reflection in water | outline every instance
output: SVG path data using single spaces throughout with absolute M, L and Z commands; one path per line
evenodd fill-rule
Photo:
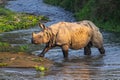
M 103 56 L 99 55 L 100 56 L 87 56 L 81 57 L 78 59 L 70 59 L 61 63 L 57 63 L 54 65 L 56 65 L 49 74 L 52 74 L 56 76 L 57 77 L 61 78 L 62 75 L 63 79 L 63 80 L 65 79 L 69 80 L 68 79 L 70 80 L 75 79 L 90 79 L 94 78 L 94 79 L 98 77 L 98 75 L 99 77 L 101 72 L 100 70 L 100 66 L 101 68 L 104 64 L 103 60 Z

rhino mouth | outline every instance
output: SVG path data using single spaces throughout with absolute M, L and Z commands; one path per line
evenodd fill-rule
M 31 40 L 32 45 L 33 44 L 37 44 L 35 45 L 39 44 L 41 44 L 37 42 L 32 39 Z

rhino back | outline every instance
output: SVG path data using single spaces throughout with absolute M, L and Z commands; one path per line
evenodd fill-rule
M 62 22 L 55 24 L 51 26 L 51 27 L 53 31 L 55 35 L 56 33 L 56 44 L 58 45 L 62 45 L 66 44 L 69 45 L 70 48 L 74 49 L 78 49 L 82 48 L 87 45 L 92 35 L 91 36 L 92 32 L 91 29 L 87 26 L 81 24 L 81 25 L 76 23 Z

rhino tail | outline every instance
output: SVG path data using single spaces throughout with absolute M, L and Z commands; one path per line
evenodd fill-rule
M 100 31 L 99 30 L 98 26 L 97 28 L 96 26 L 93 22 L 89 21 L 88 20 L 88 25 L 92 28 L 93 34 L 92 40 L 91 40 L 93 45 L 98 48 L 102 47 L 103 45 L 103 37 Z

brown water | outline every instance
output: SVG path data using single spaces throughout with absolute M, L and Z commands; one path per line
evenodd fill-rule
M 119 80 L 120 78 L 120 33 L 115 33 L 103 32 L 104 40 L 104 44 L 106 51 L 106 55 L 100 55 L 97 49 L 96 48 L 92 48 L 92 55 L 90 56 L 84 56 L 83 53 L 83 49 L 79 50 L 69 50 L 69 60 L 64 60 L 63 57 L 61 50 L 62 49 L 56 48 L 51 50 L 47 53 L 46 53 L 45 57 L 50 59 L 50 60 L 54 61 L 54 65 L 49 71 L 44 74 L 39 72 L 37 72 L 33 69 L 9 68 L 0 68 L 0 80 Z M 38 15 L 40 14 L 45 15 L 49 17 L 51 21 L 45 24 L 48 25 L 53 24 L 53 23 L 61 21 L 74 21 L 74 18 L 73 18 L 71 13 L 60 8 L 48 5 L 43 3 L 42 0 L 17 0 L 15 1 L 10 1 L 8 5 L 6 7 L 14 11 L 20 12 L 24 12 L 31 13 Z M 30 42 L 31 34 L 34 31 L 39 31 L 39 28 L 36 26 L 37 27 L 25 30 L 14 31 L 1 34 L 0 35 L 3 39 L 3 41 L 7 41 L 11 43 L 12 45 L 31 44 Z M 40 45 L 41 49 L 39 50 L 31 52 L 34 54 L 37 54 L 41 52 L 42 48 Z

